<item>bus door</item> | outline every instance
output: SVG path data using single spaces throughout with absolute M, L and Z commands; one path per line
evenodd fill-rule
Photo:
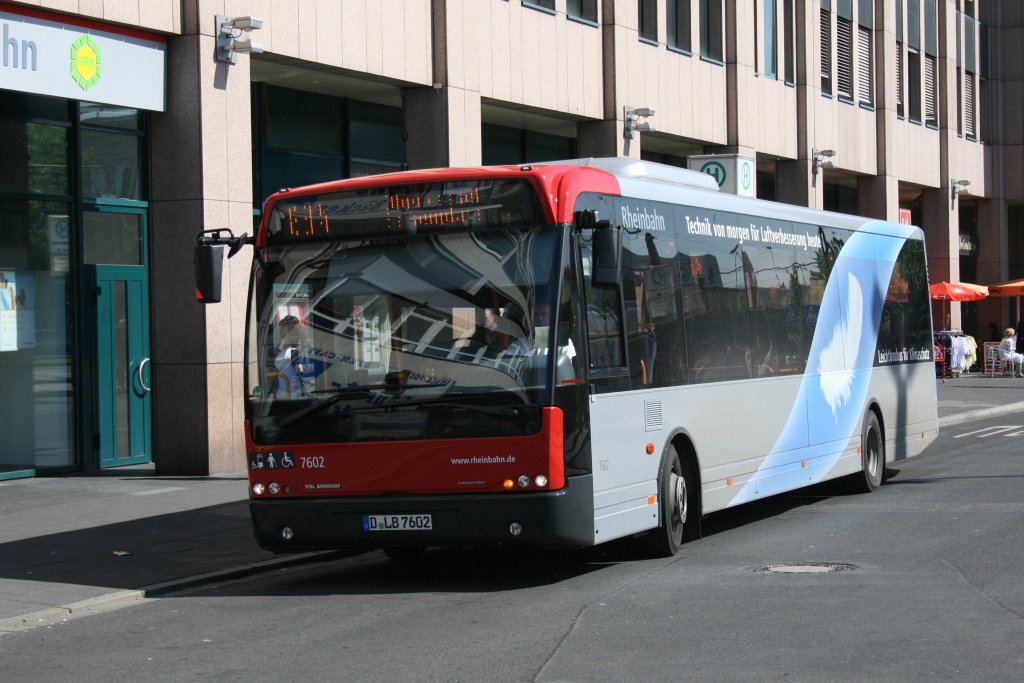
M 145 263 L 145 215 L 138 210 L 105 210 L 84 212 L 85 250 L 95 297 L 94 321 L 96 433 L 98 464 L 101 468 L 144 463 L 151 461 L 151 382 L 148 272 Z
M 583 227 L 579 232 L 579 258 L 585 308 L 588 389 L 591 393 L 589 409 L 591 455 L 593 467 L 594 517 L 595 540 L 599 542 L 622 537 L 657 525 L 658 508 L 651 503 L 657 499 L 657 458 L 652 458 L 642 449 L 647 440 L 644 424 L 645 397 L 632 391 L 626 344 L 626 316 L 631 313 L 625 308 L 621 275 L 612 279 L 605 269 L 610 266 L 602 240 L 617 231 L 618 264 L 621 269 L 624 261 L 621 244 L 621 222 L 615 212 L 618 203 L 608 197 L 584 194 L 577 202 L 576 210 L 595 210 L 599 221 L 611 220 L 612 226 Z

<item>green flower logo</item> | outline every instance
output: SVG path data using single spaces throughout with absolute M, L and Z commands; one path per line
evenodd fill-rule
M 71 76 L 83 90 L 87 91 L 98 82 L 101 76 L 101 53 L 99 47 L 90 36 L 83 36 L 71 46 Z

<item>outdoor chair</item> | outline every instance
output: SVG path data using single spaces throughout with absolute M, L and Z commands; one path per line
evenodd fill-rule
M 990 377 L 995 377 L 997 372 L 1001 375 L 1005 375 L 1007 371 L 1007 361 L 1000 357 L 997 345 L 985 345 L 985 352 L 986 356 L 985 363 L 985 367 L 989 368 Z

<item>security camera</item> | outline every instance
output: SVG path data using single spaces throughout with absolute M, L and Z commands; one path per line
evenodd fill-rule
M 251 31 L 261 29 L 263 24 L 263 20 L 249 16 L 243 16 L 241 17 L 233 18 L 223 24 L 221 26 L 245 31 Z
M 264 52 L 264 44 L 251 40 L 234 40 L 231 47 L 232 52 L 244 54 L 260 54 Z

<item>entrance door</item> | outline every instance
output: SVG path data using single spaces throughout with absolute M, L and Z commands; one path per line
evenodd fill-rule
M 101 468 L 151 462 L 151 380 L 148 270 L 144 263 L 145 246 L 144 213 L 116 209 L 84 212 L 86 255 L 91 262 L 96 305 L 96 404 L 99 462 Z

